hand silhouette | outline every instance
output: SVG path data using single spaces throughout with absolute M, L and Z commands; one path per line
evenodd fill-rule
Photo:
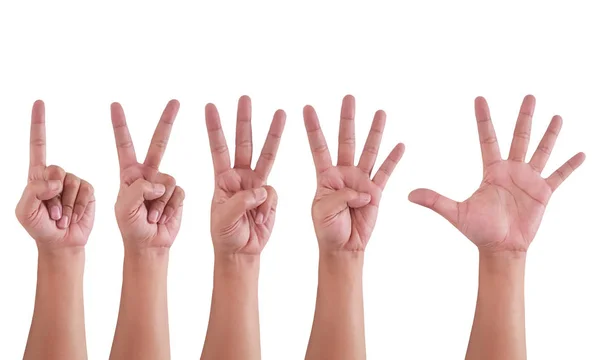
M 312 208 L 314 226 L 321 250 L 330 251 L 346 250 L 351 251 L 364 251 L 375 225 L 382 192 L 395 167 L 401 158 L 405 149 L 403 144 L 397 144 L 371 180 L 371 174 L 378 153 L 387 115 L 381 110 L 376 112 L 364 149 L 357 166 L 354 165 L 355 141 L 354 129 L 355 99 L 349 95 L 343 99 L 339 133 L 338 166 L 333 166 L 330 154 L 315 111 L 311 106 L 304 107 L 304 121 L 317 173 L 317 189 Z
M 488 106 L 484 98 L 478 97 L 475 101 L 475 110 L 483 161 L 483 179 L 479 188 L 466 200 L 462 202 L 453 201 L 431 190 L 425 189 L 414 190 L 409 196 L 409 200 L 417 204 L 430 208 L 445 218 L 473 242 L 482 251 L 526 251 L 533 239 L 540 225 L 545 209 L 552 194 L 573 171 L 583 163 L 585 156 L 582 152 L 575 155 L 546 179 L 541 176 L 562 125 L 562 119 L 558 116 L 553 117 L 547 130 L 529 163 L 524 163 L 530 136 L 532 118 L 535 105 L 535 98 L 529 95 L 524 98 L 517 121 L 508 160 L 502 160 Z
M 33 104 L 30 141 L 30 162 L 28 183 L 15 211 L 18 220 L 40 247 L 52 249 L 68 247 L 80 247 L 86 244 L 94 223 L 94 211 L 95 207 L 94 190 L 90 184 L 57 166 L 46 166 L 46 142 L 45 119 L 45 107 L 43 102 L 39 100 Z
M 117 103 L 111 104 L 111 114 L 120 167 L 121 186 L 115 207 L 116 218 L 126 247 L 132 247 L 136 249 L 153 248 L 170 248 L 180 228 L 182 214 L 183 202 L 185 195 L 183 189 L 176 185 L 176 181 L 172 176 L 159 172 L 159 166 L 167 145 L 172 126 L 179 108 L 179 103 L 175 100 L 171 100 L 167 105 L 161 117 L 154 134 L 145 160 L 143 164 L 138 163 L 132 141 L 121 105 Z
M 239 99 L 237 117 L 235 159 L 234 168 L 231 167 L 229 152 L 222 129 L 218 112 L 214 104 L 208 104 L 205 109 L 206 121 L 214 168 L 215 180 L 215 187 L 211 210 L 211 232 L 215 253 L 234 254 L 234 253 L 259 255 L 269 238 L 274 225 L 277 202 L 277 194 L 271 186 L 265 185 L 274 162 L 285 123 L 286 116 L 284 110 L 278 110 L 274 115 L 267 138 L 254 170 L 251 169 L 252 154 L 251 101 L 249 97 L 243 96 Z

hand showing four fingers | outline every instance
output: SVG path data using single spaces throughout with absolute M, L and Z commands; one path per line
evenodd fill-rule
M 475 109 L 483 161 L 483 179 L 479 188 L 464 202 L 455 202 L 429 189 L 419 189 L 412 192 L 409 196 L 410 201 L 431 208 L 449 221 L 483 251 L 526 251 L 533 239 L 540 225 L 544 211 L 552 194 L 573 171 L 583 163 L 585 156 L 582 152 L 575 155 L 546 179 L 541 176 L 562 125 L 562 119 L 558 116 L 554 117 L 529 163 L 524 162 L 530 137 L 532 117 L 535 105 L 534 96 L 527 96 L 523 101 L 517 121 L 508 159 L 502 159 L 486 101 L 482 97 L 475 100 Z
M 273 165 L 285 124 L 286 115 L 284 111 L 278 110 L 274 115 L 263 149 L 254 169 L 251 166 L 253 148 L 251 124 L 251 101 L 249 97 L 244 96 L 239 99 L 237 115 L 235 156 L 234 166 L 231 167 L 230 156 L 216 107 L 212 104 L 206 105 L 206 123 L 214 167 L 215 187 L 211 209 L 211 233 L 216 253 L 258 255 L 262 251 L 272 232 L 274 226 L 277 203 L 277 194 L 271 186 L 266 185 L 267 179 Z
M 115 208 L 116 218 L 126 247 L 131 247 L 135 249 L 154 248 L 170 248 L 180 228 L 184 195 L 182 188 L 176 185 L 176 181 L 172 176 L 159 172 L 159 165 L 167 145 L 172 126 L 179 108 L 179 103 L 175 100 L 171 100 L 167 105 L 161 117 L 154 134 L 144 163 L 138 163 L 130 134 L 128 130 L 123 109 L 117 102 L 111 105 L 111 115 L 119 159 L 121 184 L 119 193 Z
M 317 189 L 312 208 L 313 221 L 320 248 L 327 251 L 347 250 L 352 251 L 364 251 L 375 225 L 382 192 L 391 174 L 404 152 L 404 144 L 397 144 L 372 178 L 371 174 L 376 160 L 387 116 L 383 111 L 376 112 L 364 149 L 357 166 L 354 165 L 355 142 L 354 127 L 355 99 L 349 95 L 343 99 L 339 133 L 338 166 L 333 166 L 330 154 L 315 111 L 311 106 L 304 107 L 304 121 L 317 173 Z
M 30 147 L 30 161 L 28 183 L 18 204 L 15 211 L 18 220 L 40 247 L 51 249 L 70 247 L 80 247 L 86 244 L 94 223 L 94 216 L 95 204 L 93 187 L 87 182 L 57 166 L 46 166 L 46 148 L 45 109 L 43 101 L 36 101 L 33 106 L 32 113 Z

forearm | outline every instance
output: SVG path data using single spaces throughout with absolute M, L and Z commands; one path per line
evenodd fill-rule
M 260 259 L 258 255 L 233 255 L 227 256 L 215 255 L 214 279 L 212 301 L 209 323 L 201 360 L 255 360 L 261 358 L 258 300 L 258 280 Z
M 467 360 L 487 359 L 492 360 L 526 360 L 524 292 L 525 253 L 506 252 L 508 253 L 480 254 L 479 281 L 479 288 L 475 316 L 466 357 Z
M 34 314 L 23 360 L 83 360 L 87 358 L 84 318 L 83 291 L 83 276 L 85 256 L 83 247 L 46 251 L 39 250 L 38 261 L 38 274 Z
M 163 360 L 170 359 L 170 348 L 167 300 L 167 285 L 168 249 L 148 249 L 141 251 L 125 251 L 121 302 L 115 336 L 110 356 L 110 360 L 154 360 Z
M 357 360 L 366 358 L 364 326 L 363 294 L 362 289 L 362 275 L 364 252 L 340 252 L 332 254 L 321 254 L 319 262 L 319 280 L 314 321 L 306 356 L 306 360 Z

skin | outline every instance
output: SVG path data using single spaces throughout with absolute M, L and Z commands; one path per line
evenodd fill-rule
M 175 239 L 180 227 L 185 193 L 172 176 L 160 172 L 159 168 L 179 106 L 177 100 L 172 100 L 167 105 L 157 126 L 144 163 L 138 163 L 132 141 L 127 127 L 123 110 L 120 104 L 114 102 L 111 107 L 111 114 L 119 161 L 121 186 L 115 206 L 115 213 L 118 225 L 123 238 L 124 250 L 123 282 L 120 308 L 114 340 L 110 356 L 111 360 L 133 360 L 137 359 L 152 360 L 161 360 L 170 359 L 170 346 L 167 301 L 167 273 L 169 250 Z
M 285 124 L 286 114 L 280 109 L 274 115 L 268 135 L 259 158 L 254 169 L 251 168 L 252 155 L 251 102 L 250 97 L 242 96 L 238 104 L 236 135 L 236 143 L 233 168 L 230 162 L 230 156 L 216 107 L 212 104 L 206 105 L 206 122 L 214 168 L 215 186 L 211 209 L 211 233 L 215 256 L 213 293 L 209 323 L 201 359 L 206 360 L 221 360 L 236 359 L 255 360 L 261 358 L 258 299 L 258 283 L 260 255 L 273 230 L 277 205 L 277 194 L 271 186 L 266 185 L 269 173 L 272 168 Z
M 385 185 L 404 152 L 404 144 L 396 145 L 375 175 L 371 176 L 378 152 L 385 124 L 386 114 L 381 110 L 376 112 L 371 129 L 358 164 L 354 166 L 355 140 L 354 129 L 355 99 L 349 95 L 342 100 L 337 167 L 333 166 L 330 154 L 315 111 L 311 106 L 304 107 L 304 120 L 317 174 L 317 188 L 312 208 L 312 217 L 320 251 L 319 266 L 319 280 L 314 321 L 306 356 L 307 360 L 350 360 L 366 358 L 362 285 L 362 273 L 364 252 L 376 222 L 378 208 Z
M 23 360 L 78 360 L 87 359 L 83 297 L 83 276 L 85 257 L 84 249 L 93 226 L 95 205 L 94 190 L 90 184 L 57 166 L 46 166 L 45 107 L 43 101 L 36 101 L 33 106 L 31 123 L 30 160 L 28 183 L 16 208 L 16 218 L 35 241 L 38 249 L 38 275 L 34 313 Z
M 540 225 L 545 210 L 552 194 L 569 175 L 584 162 L 585 155 L 579 152 L 548 177 L 544 179 L 541 174 L 547 162 L 562 125 L 562 119 L 558 116 L 553 117 L 544 136 L 529 162 L 525 162 L 536 98 L 529 95 L 524 98 L 518 117 L 508 158 L 502 160 L 486 100 L 480 97 L 475 100 L 475 109 L 483 162 L 483 179 L 479 188 L 467 200 L 460 202 L 453 201 L 429 189 L 417 189 L 409 194 L 409 200 L 433 210 L 444 217 L 478 247 L 480 263 L 479 274 L 479 288 L 476 311 L 466 359 L 515 360 L 526 359 L 525 323 L 524 316 L 524 276 L 526 253 Z

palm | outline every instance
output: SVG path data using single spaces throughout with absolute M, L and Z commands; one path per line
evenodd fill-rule
M 244 214 L 232 223 L 224 224 L 218 222 L 214 224 L 213 235 L 221 243 L 225 246 L 232 249 L 240 249 L 245 253 L 260 253 L 266 244 L 272 231 L 274 223 L 274 217 L 270 216 L 265 223 L 256 224 L 257 208 L 245 211 Z M 217 176 L 212 209 L 212 218 L 219 219 L 218 215 L 222 210 L 222 205 L 226 203 L 232 196 L 241 191 L 248 190 L 260 187 L 264 185 L 263 181 L 253 170 L 247 169 L 231 169 Z
M 382 190 L 370 180 L 370 176 L 355 166 L 337 166 L 329 169 L 320 175 L 318 179 L 317 191 L 313 205 L 313 215 L 318 238 L 331 242 L 335 247 L 342 248 L 347 244 L 352 244 L 352 247 L 364 248 L 368 241 L 375 226 Z M 325 214 L 320 208 L 330 195 L 345 188 L 349 188 L 360 193 L 367 193 L 371 195 L 371 202 L 363 207 L 353 208 L 348 207 L 336 214 Z
M 232 168 L 229 152 L 216 107 L 212 104 L 206 105 L 206 122 L 212 154 L 215 178 L 215 187 L 211 210 L 211 235 L 216 252 L 231 254 L 239 253 L 254 255 L 260 254 L 271 235 L 275 221 L 275 215 L 277 203 L 277 194 L 272 187 L 265 185 L 274 162 L 285 123 L 285 113 L 279 110 L 275 113 L 263 149 L 254 169 L 251 168 L 252 152 L 251 102 L 249 97 L 243 96 L 239 99 L 237 116 L 235 158 L 234 166 Z
M 410 196 L 411 201 L 430 208 L 445 217 L 481 249 L 492 250 L 526 251 L 532 241 L 540 225 L 546 207 L 553 192 L 584 160 L 584 153 L 577 154 L 545 180 L 540 174 L 546 164 L 561 127 L 562 121 L 560 117 L 554 117 L 529 163 L 524 162 L 527 150 L 535 99 L 529 95 L 523 102 L 517 123 L 508 161 L 501 158 L 487 104 L 481 97 L 476 100 L 476 110 L 484 167 L 484 176 L 480 187 L 468 200 L 458 203 L 427 189 L 415 190 Z
M 313 108 L 307 105 L 304 110 L 305 124 L 317 173 L 317 191 L 313 202 L 312 215 L 316 234 L 322 249 L 333 250 L 364 251 L 375 225 L 382 192 L 389 177 L 403 154 L 404 148 L 402 144 L 398 144 L 383 163 L 372 179 L 371 174 L 378 152 L 385 123 L 385 114 L 382 110 L 376 113 L 362 154 L 357 166 L 354 166 L 354 122 L 355 102 L 353 96 L 345 96 L 342 105 L 339 138 L 338 165 L 334 167 L 316 114 Z

